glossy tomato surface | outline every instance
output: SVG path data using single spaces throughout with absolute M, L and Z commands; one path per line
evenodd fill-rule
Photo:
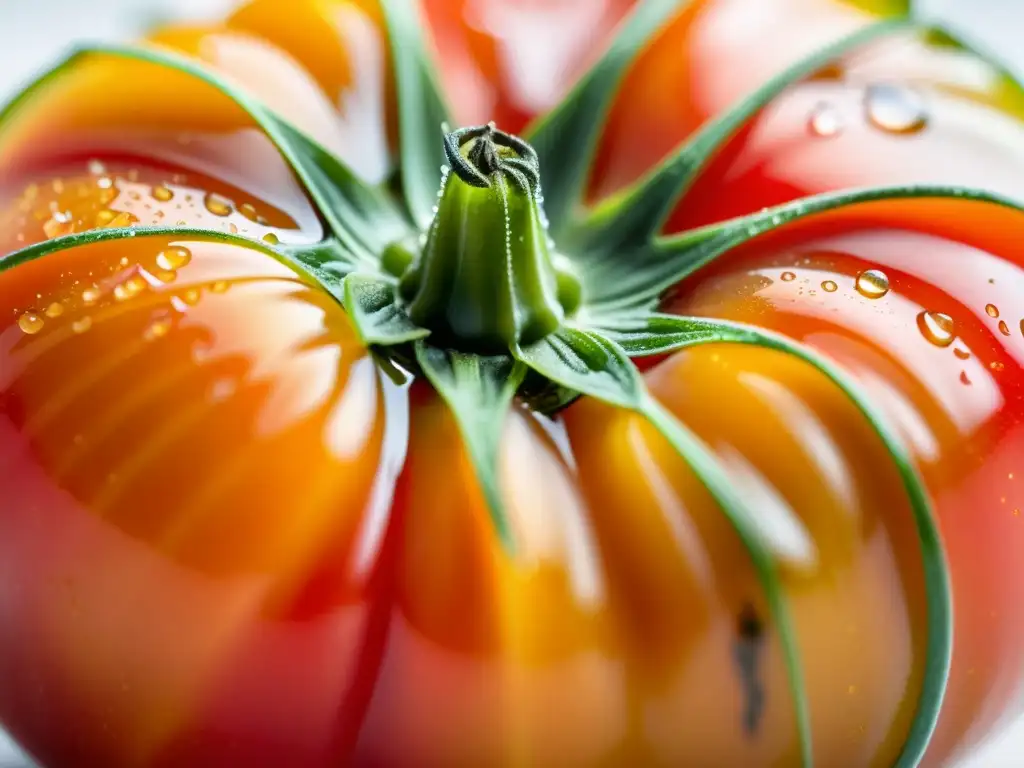
M 450 413 L 424 382 L 406 382 L 362 347 L 338 303 L 269 254 L 268 245 L 314 243 L 324 235 L 320 217 L 274 146 L 238 106 L 203 82 L 153 64 L 93 55 L 39 89 L 0 131 L 0 256 L 58 236 L 98 228 L 165 223 L 252 236 L 252 248 L 201 237 L 142 236 L 66 249 L 0 274 L 0 722 L 44 765 L 155 768 L 386 766 L 797 766 L 800 748 L 781 646 L 759 582 L 736 533 L 687 465 L 642 418 L 583 398 L 552 420 L 517 407 L 506 422 L 500 469 L 517 548 L 502 548 Z M 947 765 L 1016 711 L 1024 662 L 1024 303 L 1024 215 L 975 202 L 873 202 L 786 227 L 730 253 L 674 289 L 668 311 L 744 321 L 792 336 L 841 363 L 874 399 L 906 442 L 933 500 L 954 590 L 954 646 L 948 693 L 926 764 Z M 711 446 L 750 506 L 779 563 L 806 679 L 816 764 L 891 767 L 907 738 L 922 686 L 927 625 L 920 546 L 906 493 L 889 453 L 852 403 L 816 369 L 772 350 L 717 344 L 675 353 L 644 373 L 652 393 Z M 942 37 L 908 30 L 861 49 L 777 98 L 716 159 L 669 223 L 672 231 L 700 226 L 815 193 L 865 186 L 938 182 L 981 187 L 1024 199 L 1024 95 L 1002 72 Z M 595 201 L 635 180 L 682 140 L 788 64 L 905 3 L 883 0 L 698 0 L 673 19 L 633 65 L 613 106 L 589 188 Z M 150 42 L 194 56 L 242 84 L 373 181 L 385 179 L 396 161 L 392 74 L 375 0 L 253 0 L 218 25 L 157 30 Z M 623 0 L 423 0 L 448 95 L 462 124 L 495 120 L 514 133 L 555 104 L 597 55 L 632 4 Z

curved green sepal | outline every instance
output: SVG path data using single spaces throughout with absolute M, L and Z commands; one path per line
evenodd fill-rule
M 538 153 L 552 234 L 557 240 L 570 223 L 577 207 L 582 203 L 583 192 L 607 115 L 619 86 L 629 66 L 648 42 L 657 34 L 672 15 L 681 11 L 692 0 L 640 0 L 600 59 L 558 106 L 548 113 L 527 131 L 526 137 Z
M 505 421 L 514 396 L 526 373 L 526 367 L 508 356 L 486 357 L 435 348 L 419 340 L 415 345 L 416 360 L 430 382 L 452 411 L 460 430 L 497 532 L 504 545 L 511 551 L 514 544 L 499 480 L 500 441 Z
M 643 397 L 643 385 L 635 368 L 619 347 L 597 333 L 569 327 L 564 327 L 537 343 L 514 351 L 517 358 L 545 378 L 566 388 L 624 408 L 638 409 Z
M 280 244 L 275 247 L 278 251 L 302 264 L 323 283 L 325 287 L 334 295 L 341 297 L 340 287 L 343 279 L 354 270 L 359 258 L 332 236 L 316 243 L 308 244 Z
M 736 493 L 731 480 L 707 445 L 675 418 L 673 414 L 648 394 L 640 410 L 688 464 L 695 475 L 709 491 L 736 532 L 749 556 L 775 623 L 786 666 L 788 682 L 793 700 L 797 734 L 800 746 L 801 765 L 808 768 L 813 765 L 812 734 L 808 697 L 797 640 L 797 633 L 789 612 L 781 582 L 772 553 L 757 524 L 753 513 Z
M 135 227 L 99 229 L 65 235 L 25 247 L 0 258 L 0 273 L 60 251 L 110 241 L 147 237 L 170 236 L 181 239 L 209 240 L 234 244 L 258 250 L 274 258 L 310 282 L 318 282 L 307 265 L 295 256 L 294 252 L 278 250 L 262 242 L 239 235 L 205 229 L 173 226 L 166 227 Z
M 886 20 L 871 25 L 845 37 L 801 60 L 773 77 L 722 115 L 710 121 L 636 184 L 600 204 L 581 228 L 579 235 L 584 245 L 579 249 L 585 259 L 602 259 L 641 247 L 657 236 L 669 215 L 692 185 L 698 174 L 734 135 L 787 87 L 812 75 L 845 53 L 870 41 L 909 26 L 905 20 Z
M 338 158 L 288 123 L 271 114 L 267 118 L 276 122 L 281 134 L 295 150 L 297 156 L 310 160 L 304 166 L 308 179 L 318 193 L 317 201 L 323 211 L 328 210 L 343 223 L 354 239 L 353 248 L 360 247 L 357 252 L 361 263 L 376 264 L 380 254 L 388 244 L 410 235 L 411 227 L 383 189 L 363 182 Z
M 812 196 L 718 224 L 659 239 L 651 245 L 632 252 L 628 258 L 609 259 L 583 270 L 590 310 L 594 317 L 635 308 L 646 308 L 654 305 L 663 292 L 733 248 L 768 232 L 799 220 L 837 209 L 877 201 L 903 199 L 954 199 L 990 203 L 1024 212 L 1020 202 L 989 191 L 942 185 L 915 185 L 911 186 L 855 189 Z
M 635 411 L 645 416 L 669 442 L 709 491 L 735 529 L 750 557 L 776 625 L 783 648 L 793 697 L 803 766 L 811 766 L 811 735 L 808 705 L 795 634 L 771 551 L 758 530 L 751 513 L 735 492 L 727 474 L 706 446 L 648 393 L 639 372 L 617 344 L 596 332 L 567 328 L 543 342 L 517 353 L 519 359 L 552 381 L 608 403 Z
M 430 331 L 413 324 L 406 312 L 397 304 L 394 283 L 373 275 L 355 273 L 347 276 L 344 282 L 344 306 L 360 338 L 366 345 L 395 346 L 427 337 Z
M 631 359 L 667 354 L 697 343 L 729 340 L 729 334 L 718 321 L 683 317 L 660 313 L 644 313 L 602 320 L 597 331 L 620 346 Z
M 110 56 L 136 60 L 175 69 L 204 82 L 218 90 L 248 113 L 274 144 L 299 178 L 332 232 L 358 260 L 353 266 L 372 266 L 375 262 L 376 233 L 387 234 L 405 226 L 401 216 L 382 191 L 363 182 L 340 161 L 307 136 L 225 78 L 196 60 L 170 50 L 116 45 L 103 45 L 77 49 L 33 83 L 0 112 L 0 126 L 52 78 L 88 56 Z
M 912 508 L 920 542 L 927 594 L 928 630 L 924 678 L 917 712 L 896 768 L 909 768 L 918 765 L 924 755 L 938 719 L 945 693 L 952 653 L 952 597 L 949 574 L 940 535 L 927 491 L 910 455 L 883 415 L 872 403 L 856 382 L 837 365 L 810 348 L 778 334 L 739 324 L 701 318 L 688 318 L 655 314 L 645 319 L 625 320 L 613 324 L 606 331 L 633 356 L 662 354 L 701 344 L 721 342 L 749 344 L 785 352 L 810 364 L 829 378 L 855 404 L 881 439 L 899 472 Z
M 422 31 L 427 28 L 417 6 L 409 0 L 379 0 L 388 32 L 396 82 L 401 164 L 401 183 L 406 205 L 418 229 L 425 230 L 431 220 L 441 176 L 441 167 L 445 160 L 442 143 L 446 125 L 450 122 L 449 111 L 434 73 Z

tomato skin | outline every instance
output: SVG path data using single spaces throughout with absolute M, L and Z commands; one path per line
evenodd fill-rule
M 638 418 L 584 399 L 552 422 L 516 409 L 506 422 L 501 469 L 517 549 L 501 549 L 449 413 L 421 382 L 405 393 L 361 350 L 338 305 L 266 254 L 241 246 L 139 237 L 55 254 L 1 276 L 0 364 L 0 660 L 0 720 L 47 765 L 155 766 L 552 765 L 794 765 L 798 744 L 778 636 L 745 553 L 715 504 L 677 456 Z M 1019 213 L 950 201 L 869 204 L 787 229 L 734 252 L 679 287 L 669 310 L 748 321 L 795 337 L 843 362 L 886 412 L 911 447 L 935 504 L 953 578 L 956 631 L 949 694 L 928 764 L 944 765 L 1013 713 L 1024 635 L 1020 593 L 1021 362 Z M 648 387 L 716 452 L 771 529 L 806 675 L 817 763 L 892 766 L 911 725 L 923 674 L 926 620 L 916 532 L 892 461 L 849 401 L 820 374 L 777 353 L 723 345 L 679 352 L 646 372 Z M 152 223 L 176 210 L 192 226 L 298 242 L 317 241 L 323 228 L 290 171 L 246 116 L 207 86 L 145 65 L 96 58 L 49 88 L 0 137 L 0 255 L 60 233 L 92 228 L 105 209 Z M 844 185 L 944 180 L 1019 192 L 1020 100 L 995 71 L 966 54 L 912 37 L 849 57 L 841 68 L 789 90 L 714 161 L 670 226 L 693 226 Z M 361 0 L 254 0 L 218 26 L 159 31 L 150 39 L 203 60 L 272 104 L 372 179 L 386 169 L 383 137 L 394 133 L 377 7 Z M 737 20 L 752 12 L 750 0 L 701 0 L 647 50 L 617 99 L 591 186 L 595 196 L 622 186 L 769 73 L 900 3 L 779 0 L 756 5 L 773 30 L 751 48 Z M 543 90 L 513 66 L 516 51 L 537 42 L 524 18 L 571 14 L 582 2 L 521 6 L 425 2 L 459 116 L 516 131 L 569 85 L 630 5 L 610 0 L 540 59 L 560 72 Z M 929 128 L 911 136 L 883 134 L 860 120 L 858 78 L 911 78 L 930 95 Z M 808 134 L 805 117 L 824 98 L 843 106 L 846 130 L 828 140 Z M 960 341 L 941 349 L 923 340 L 915 318 L 921 310 L 949 313 Z M 892 289 L 876 301 L 855 292 L 855 276 L 868 267 L 885 271 Z M 155 259 L 170 247 L 188 247 L 192 260 L 170 276 Z M 229 201 L 227 216 L 205 207 L 207 192 Z M 141 276 L 143 289 L 119 299 L 116 289 Z M 153 198 L 169 184 L 173 201 Z
M 1022 432 L 1022 333 L 1016 309 L 1023 257 L 1016 242 L 1022 227 L 1018 218 L 1004 223 L 991 252 L 919 232 L 846 222 L 841 228 L 816 225 L 753 244 L 733 254 L 693 284 L 693 293 L 683 292 L 672 310 L 757 323 L 801 340 L 840 361 L 860 381 L 910 445 L 934 502 L 952 576 L 955 638 L 948 698 L 930 753 L 932 764 L 940 764 L 957 743 L 970 744 L 1020 707 L 1015 702 L 1021 681 L 1005 670 L 1020 668 L 1024 613 L 1015 597 L 1024 586 L 1017 564 L 1024 553 L 1020 514 L 1024 498 L 1019 482 Z M 945 313 L 954 319 L 957 339 L 947 348 L 932 343 L 921 333 L 917 316 L 925 311 Z M 879 300 L 867 299 L 855 290 L 856 276 L 868 269 L 880 269 L 891 279 L 891 293 Z M 958 263 L 970 260 L 971 270 L 958 269 Z M 975 241 L 995 240 L 984 231 Z M 916 213 L 924 219 L 928 203 Z
M 268 257 L 235 246 L 145 238 L 69 250 L 5 274 L 2 291 L 4 306 L 35 306 L 37 292 L 61 302 L 66 310 L 37 333 L 25 334 L 16 315 L 4 316 L 3 406 L 5 603 L 20 619 L 6 626 L 5 659 L 16 681 L 28 669 L 66 716 L 34 721 L 19 686 L 7 688 L 0 703 L 5 722 L 49 764 L 62 765 L 89 755 L 91 765 L 164 764 L 164 753 L 176 754 L 182 722 L 198 722 L 184 733 L 202 745 L 193 764 L 215 765 L 227 746 L 232 760 L 267 766 L 287 756 L 315 765 L 328 758 L 345 712 L 325 718 L 363 677 L 361 649 L 376 632 L 374 559 L 353 568 L 358 543 L 365 535 L 363 514 L 382 457 L 381 373 L 355 342 L 337 305 Z M 139 295 L 119 300 L 117 292 L 170 247 L 188 248 L 193 256 L 171 284 L 148 284 Z M 88 278 L 107 274 L 94 304 L 80 296 Z M 295 673 L 289 661 L 300 649 L 311 664 L 306 673 Z M 239 309 L 261 307 L 251 318 Z M 144 262 L 123 267 L 120 258 Z

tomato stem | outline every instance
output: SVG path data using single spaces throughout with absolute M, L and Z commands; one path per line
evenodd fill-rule
M 579 283 L 567 270 L 557 268 L 542 206 L 539 163 L 535 151 L 526 141 L 498 130 L 493 124 L 452 131 L 444 137 L 444 149 L 451 167 L 442 178 L 438 204 L 418 258 L 403 272 L 399 291 L 413 322 L 432 331 L 434 340 L 452 348 L 484 354 L 499 353 L 538 341 L 559 328 L 566 317 L 579 303 Z

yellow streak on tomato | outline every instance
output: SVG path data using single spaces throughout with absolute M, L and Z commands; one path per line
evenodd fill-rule
M 0 302 L 12 307 L 61 302 L 66 310 L 30 337 L 7 315 L 0 323 L 4 447 L 4 551 L 8 562 L 22 562 L 29 605 L 20 616 L 20 636 L 34 638 L 34 647 L 7 645 L 6 654 L 41 654 L 36 669 L 49 686 L 52 709 L 73 725 L 44 741 L 55 756 L 75 754 L 112 766 L 151 763 L 181 738 L 195 738 L 196 723 L 234 710 L 246 734 L 245 713 L 278 703 L 264 696 L 254 705 L 222 681 L 248 686 L 287 661 L 273 645 L 256 652 L 249 666 L 237 667 L 265 633 L 289 627 L 295 616 L 326 616 L 365 603 L 369 587 L 350 565 L 366 522 L 362 517 L 378 467 L 383 427 L 377 372 L 333 300 L 301 283 L 295 274 L 264 254 L 225 244 L 140 237 L 57 253 L 0 275 Z M 325 717 L 317 688 L 338 685 L 332 676 L 302 691 L 279 694 L 296 706 L 297 720 L 280 723 L 287 731 Z M 193 256 L 172 285 L 150 278 L 155 256 L 173 245 L 188 248 Z M 356 665 L 358 639 L 346 645 L 333 641 L 339 664 Z M 146 286 L 131 299 L 118 300 L 115 288 L 142 275 Z M 18 700 L 0 702 L 16 728 Z M 81 294 L 93 284 L 99 298 L 85 302 Z
M 385 762 L 493 765 L 558 765 L 600 762 L 624 736 L 621 714 L 624 674 L 604 603 L 608 588 L 571 472 L 531 418 L 518 410 L 507 421 L 501 463 L 516 549 L 503 552 L 450 414 L 434 396 L 422 391 L 415 400 L 409 461 L 404 477 L 399 517 L 401 543 L 397 563 L 397 609 L 378 688 L 362 737 L 367 750 Z

